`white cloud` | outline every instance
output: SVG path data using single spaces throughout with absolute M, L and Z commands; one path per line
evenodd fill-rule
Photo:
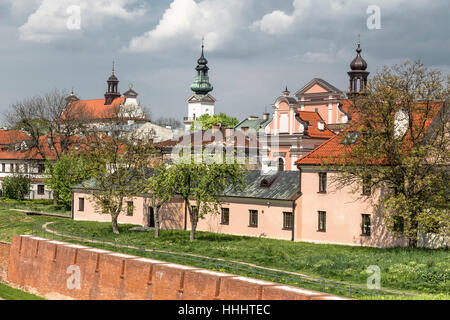
M 38 7 L 41 0 L 19 0 L 21 1 L 15 0 L 0 0 L 0 4 L 4 3 L 9 5 L 11 10 L 12 15 L 19 15 L 28 14 L 34 11 Z
M 36 11 L 29 16 L 27 22 L 19 28 L 20 38 L 22 40 L 48 43 L 49 42 L 60 39 L 68 35 L 68 33 L 73 31 L 68 28 L 67 23 L 71 16 L 71 12 L 67 9 L 72 6 L 80 6 L 81 19 L 80 24 L 81 30 L 89 28 L 102 26 L 106 19 L 114 19 L 131 20 L 144 14 L 145 10 L 141 8 L 132 10 L 127 8 L 128 5 L 135 4 L 138 0 L 104 0 L 100 1 L 96 0 L 42 0 Z
M 192 0 L 174 0 L 164 14 L 155 28 L 144 33 L 143 35 L 132 38 L 128 47 L 124 50 L 135 52 L 151 52 L 173 47 L 184 47 L 182 46 L 198 47 L 200 43 L 200 39 L 204 36 L 208 51 L 214 51 L 226 45 L 232 38 L 234 33 L 238 30 L 241 20 L 243 11 L 252 0 L 203 0 L 199 2 Z
M 311 5 L 311 0 L 293 0 L 294 11 L 291 16 L 282 11 L 276 10 L 270 13 L 263 16 L 261 20 L 255 21 L 251 26 L 252 31 L 258 29 L 263 32 L 271 35 L 276 34 L 280 34 L 288 32 L 296 21 L 304 17 L 306 12 L 310 9 Z

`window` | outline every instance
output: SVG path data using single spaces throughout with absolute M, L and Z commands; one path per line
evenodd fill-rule
M 293 213 L 291 212 L 283 212 L 283 229 L 286 230 L 292 230 L 293 226 Z
M 26 164 L 24 164 L 24 173 L 28 173 L 28 165 Z
M 284 171 L 284 162 L 282 158 L 279 158 L 278 161 L 278 171 Z
M 134 206 L 133 201 L 128 201 L 127 204 L 127 216 L 133 216 L 134 208 Z
M 221 211 L 221 224 L 225 225 L 229 225 L 229 208 L 222 208 Z
M 326 232 L 326 212 L 324 211 L 318 211 L 318 231 L 321 232 Z
M 84 211 L 84 198 L 79 198 L 79 206 L 78 211 Z
M 38 173 L 44 173 L 45 169 L 45 165 L 40 163 L 39 165 L 38 163 Z
M 2 167 L 2 172 L 5 172 L 6 170 L 6 166 L 3 162 Z
M 258 225 L 258 211 L 256 210 L 249 210 L 249 227 L 257 227 Z
M 40 195 L 44 195 L 45 188 L 44 185 L 38 185 L 37 188 L 37 194 Z
M 370 215 L 368 214 L 362 214 L 362 235 L 366 236 L 370 236 L 371 232 L 371 222 Z
M 289 132 L 288 128 L 289 120 L 289 115 L 287 114 L 281 114 L 280 117 L 280 133 L 287 133 Z
M 325 173 L 321 172 L 320 174 L 319 172 L 319 193 L 326 193 L 327 189 L 327 173 Z

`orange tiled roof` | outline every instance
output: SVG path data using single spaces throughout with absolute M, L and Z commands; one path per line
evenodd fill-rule
M 340 133 L 303 157 L 296 161 L 296 164 L 305 165 L 320 165 L 327 161 L 331 163 L 338 163 L 340 157 L 343 157 L 347 147 L 348 149 L 352 146 L 341 143 L 345 136 L 352 131 L 358 131 L 358 126 L 362 125 L 359 123 L 357 114 L 352 114 L 353 119 L 350 123 L 350 127 Z M 435 103 L 432 107 L 434 111 L 430 117 L 426 119 L 422 118 L 418 115 L 413 116 L 413 123 L 418 123 L 425 120 L 424 124 L 424 129 L 427 130 L 437 115 L 444 103 Z M 406 148 L 409 148 L 412 143 L 409 135 L 406 135 L 404 142 Z M 382 159 L 373 159 L 373 163 L 383 163 Z M 351 106 L 351 101 L 347 100 L 350 102 L 346 104 L 347 108 Z
M 12 144 L 26 140 L 30 139 L 31 137 L 21 131 L 17 130 L 0 130 L 0 145 L 7 145 Z
M 331 138 L 335 136 L 333 132 L 328 129 L 324 121 L 320 115 L 319 113 L 312 111 L 299 111 L 298 114 L 301 120 L 304 121 L 308 121 L 311 125 L 312 126 L 308 126 L 307 131 L 308 136 L 312 138 Z M 319 130 L 318 128 L 318 124 L 321 120 L 324 124 L 324 130 Z
M 125 102 L 125 97 L 120 97 L 115 99 L 110 105 L 105 105 L 105 99 L 79 100 L 73 101 L 69 106 L 69 110 L 77 114 L 93 119 L 109 119 L 113 118 L 118 107 Z

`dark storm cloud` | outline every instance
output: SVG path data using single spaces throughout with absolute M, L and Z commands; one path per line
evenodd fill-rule
M 253 114 L 258 115 L 271 110 L 271 105 L 286 85 L 294 92 L 314 77 L 321 77 L 342 89 L 346 89 L 348 65 L 353 58 L 358 34 L 362 36 L 363 55 L 369 63 L 369 70 L 373 73 L 382 65 L 402 62 L 407 59 L 420 59 L 429 66 L 441 68 L 447 74 L 450 69 L 449 54 L 450 42 L 447 32 L 449 28 L 448 15 L 450 4 L 446 0 L 420 1 L 362 1 L 326 0 L 312 1 L 310 6 L 299 0 L 272 1 L 268 0 L 258 1 L 246 0 L 244 5 L 237 4 L 229 16 L 234 18 L 225 26 L 216 25 L 213 20 L 174 35 L 164 29 L 151 34 L 149 49 L 139 52 L 128 50 L 131 40 L 157 28 L 173 1 L 114 1 L 130 12 L 145 7 L 144 15 L 137 14 L 131 18 L 105 18 L 101 24 L 93 24 L 78 31 L 54 33 L 55 39 L 46 43 L 20 39 L 23 25 L 28 23 L 30 15 L 39 8 L 38 3 L 31 12 L 30 6 L 22 5 L 11 9 L 12 0 L 0 0 L 0 55 L 0 93 L 3 99 L 0 108 L 3 115 L 12 102 L 57 88 L 75 89 L 82 98 L 101 98 L 106 88 L 105 80 L 109 76 L 112 60 L 116 60 L 122 93 L 132 81 L 143 105 L 150 106 L 155 117 L 170 116 L 180 119 L 187 114 L 187 99 L 190 94 L 189 86 L 193 79 L 195 65 L 199 55 L 199 39 L 209 28 L 216 32 L 216 38 L 207 37 L 206 54 L 209 61 L 211 80 L 215 88 L 212 94 L 218 99 L 217 110 L 240 118 Z M 368 30 L 366 24 L 367 16 L 366 9 L 371 3 L 381 8 L 381 30 Z M 196 0 L 197 4 L 202 3 L 202 10 L 222 10 L 220 0 Z M 286 17 L 282 25 L 269 25 L 280 23 L 280 19 L 271 22 L 270 15 L 278 9 L 278 15 Z M 34 32 L 36 25 L 29 24 L 26 32 Z M 199 12 L 186 10 L 185 14 L 196 16 Z M 263 28 L 260 22 L 268 15 Z M 34 0 L 23 0 L 32 4 Z M 227 12 L 222 12 L 225 20 Z

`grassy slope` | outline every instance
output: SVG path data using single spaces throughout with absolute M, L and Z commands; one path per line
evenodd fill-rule
M 8 286 L 4 284 L 0 283 L 0 298 L 7 300 L 45 300 L 45 299 L 32 294 L 27 293 L 22 291 Z
M 199 232 L 196 241 L 190 243 L 188 232 L 176 230 L 163 231 L 160 239 L 154 239 L 151 232 L 132 232 L 128 230 L 131 226 L 122 225 L 120 236 L 112 235 L 110 223 L 81 222 L 52 217 L 28 216 L 24 214 L 7 210 L 0 210 L 0 240 L 10 240 L 13 234 L 29 234 L 33 225 L 41 225 L 49 221 L 54 221 L 51 229 L 84 236 L 115 240 L 119 243 L 125 243 L 166 250 L 191 253 L 230 260 L 241 261 L 267 267 L 307 274 L 333 280 L 350 282 L 365 285 L 368 275 L 365 270 L 371 265 L 378 265 L 381 270 L 381 288 L 407 291 L 430 295 L 425 298 L 450 298 L 450 250 L 431 250 L 402 248 L 384 249 L 318 244 L 226 235 Z
M 71 211 L 66 209 L 64 206 L 56 205 L 53 204 L 53 200 L 25 200 L 21 201 L 5 199 L 1 199 L 0 202 L 0 209 L 8 209 L 12 208 L 17 209 L 27 210 L 39 212 L 44 212 L 61 214 L 66 215 L 70 217 L 71 215 Z
M 441 294 L 450 293 L 450 250 L 433 250 L 400 248 L 386 249 L 333 245 L 313 244 L 309 243 L 235 236 L 202 232 L 198 232 L 196 241 L 190 243 L 188 232 L 176 230 L 162 231 L 161 238 L 154 239 L 151 232 L 134 232 L 127 230 L 132 226 L 121 226 L 121 233 L 118 237 L 111 233 L 110 223 L 84 222 L 73 221 L 69 224 L 65 221 L 51 225 L 51 229 L 89 237 L 93 236 L 106 239 L 116 239 L 117 243 L 124 243 L 129 242 L 137 245 L 179 252 L 195 253 L 201 255 L 251 263 L 256 265 L 307 274 L 329 279 L 356 283 L 365 284 L 368 276 L 366 272 L 367 266 L 376 265 L 381 268 L 381 287 L 397 290 L 407 290 L 426 293 Z

